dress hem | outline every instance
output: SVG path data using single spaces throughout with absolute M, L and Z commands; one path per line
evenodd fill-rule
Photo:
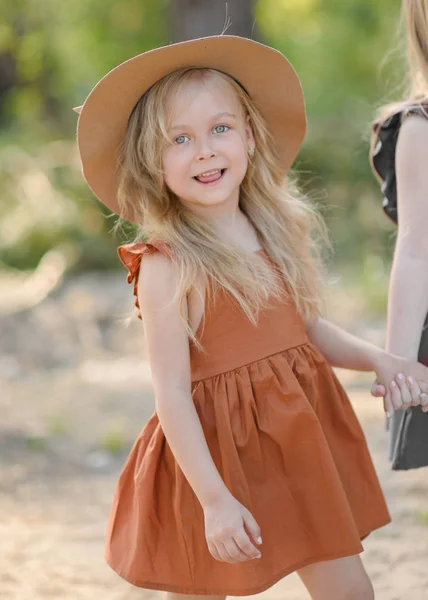
M 129 583 L 139 588 L 174 593 L 178 593 L 192 595 L 213 595 L 236 596 L 248 596 L 262 593 L 289 575 L 305 567 L 315 563 L 349 557 L 360 553 L 365 550 L 360 542 L 358 549 L 346 550 L 340 552 L 307 558 L 288 567 L 275 575 L 268 581 L 257 587 L 250 588 L 243 590 L 235 590 L 225 591 L 224 589 L 208 588 L 188 588 L 161 583 L 145 582 L 129 578 L 120 571 L 114 568 L 110 561 L 106 558 L 108 565 L 121 577 Z M 391 518 L 369 528 L 366 533 L 360 535 L 360 541 L 366 539 L 371 532 L 390 523 Z

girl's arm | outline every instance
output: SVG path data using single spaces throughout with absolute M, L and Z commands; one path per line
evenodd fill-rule
M 384 407 L 387 415 L 391 416 L 394 409 L 399 408 L 408 401 L 423 405 L 424 410 L 428 409 L 428 396 L 420 397 L 421 390 L 425 395 L 428 391 L 428 368 L 419 363 L 390 354 L 383 350 L 350 334 L 339 327 L 322 318 L 319 318 L 308 327 L 307 332 L 310 341 L 319 347 L 324 356 L 332 366 L 361 371 L 375 371 L 379 385 L 384 386 L 386 392 L 384 396 Z
M 138 288 L 138 298 L 143 317 L 146 343 L 155 393 L 156 411 L 167 442 L 179 466 L 202 506 L 204 513 L 206 538 L 209 550 L 215 559 L 227 562 L 239 562 L 260 557 L 260 553 L 253 543 L 261 543 L 259 526 L 249 511 L 236 500 L 226 486 L 212 459 L 192 397 L 191 388 L 189 345 L 188 336 L 180 317 L 179 302 L 176 297 L 177 285 L 176 275 L 169 259 L 158 252 L 144 257 L 141 264 Z M 182 310 L 187 319 L 187 301 Z
M 317 345 L 327 360 L 332 366 L 347 369 L 361 371 L 376 371 L 377 364 L 387 355 L 386 352 L 370 343 L 364 341 L 356 337 L 330 322 L 322 318 L 318 318 L 308 327 L 307 332 L 309 338 L 311 342 Z
M 397 204 L 399 219 L 398 233 L 389 287 L 386 349 L 395 354 L 413 360 L 417 360 L 422 328 L 428 309 L 428 168 L 427 164 L 428 146 L 428 120 L 418 116 L 410 116 L 402 124 L 398 138 L 396 154 Z
M 156 411 L 165 436 L 180 467 L 202 505 L 209 503 L 228 492 L 226 487 L 212 460 L 191 395 L 189 340 L 181 320 L 178 301 L 175 297 L 177 287 L 175 274 L 170 260 L 158 252 L 144 257 L 141 264 L 138 288 L 138 297 L 144 321 L 144 332 L 155 393 Z M 182 309 L 187 318 L 187 303 Z

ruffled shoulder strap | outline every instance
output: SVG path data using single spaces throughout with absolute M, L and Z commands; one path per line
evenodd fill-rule
M 394 222 L 398 223 L 397 204 L 396 175 L 395 170 L 395 158 L 398 136 L 402 122 L 407 117 L 411 115 L 418 115 L 428 119 L 428 106 L 426 103 L 420 104 L 413 104 L 405 103 L 399 107 L 396 111 L 385 119 L 379 119 L 374 122 L 372 126 L 373 134 L 376 136 L 373 150 L 370 156 L 371 164 L 375 174 L 381 183 L 381 189 L 383 196 L 383 209 L 387 216 Z
M 118 247 L 117 251 L 120 259 L 128 271 L 127 280 L 129 284 L 133 283 L 133 292 L 135 299 L 135 305 L 138 310 L 138 318 L 142 319 L 138 298 L 138 281 L 141 262 L 144 255 L 152 254 L 156 252 L 160 252 L 167 256 L 171 256 L 171 252 L 167 244 L 163 242 L 153 241 L 149 242 L 139 242 L 127 244 Z

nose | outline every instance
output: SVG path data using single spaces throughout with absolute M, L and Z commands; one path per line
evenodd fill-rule
M 197 161 L 201 161 L 206 160 L 212 158 L 216 156 L 216 153 L 212 146 L 209 142 L 209 140 L 201 140 L 197 148 L 197 153 L 196 157 Z

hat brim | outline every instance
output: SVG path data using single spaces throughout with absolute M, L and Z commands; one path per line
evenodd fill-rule
M 124 136 L 131 112 L 142 95 L 156 82 L 169 73 L 184 67 L 203 67 L 216 69 L 232 76 L 245 88 L 266 121 L 274 139 L 280 162 L 286 174 L 295 159 L 304 137 L 306 129 L 306 117 L 303 93 L 298 77 L 288 60 L 279 51 L 252 40 L 235 36 L 221 35 L 182 42 L 155 49 L 136 56 L 119 65 L 102 78 L 89 94 L 80 110 L 77 133 L 78 145 L 84 177 L 97 198 L 114 212 L 120 214 L 117 199 L 117 153 Z M 133 222 L 133 215 L 128 213 L 123 217 Z

